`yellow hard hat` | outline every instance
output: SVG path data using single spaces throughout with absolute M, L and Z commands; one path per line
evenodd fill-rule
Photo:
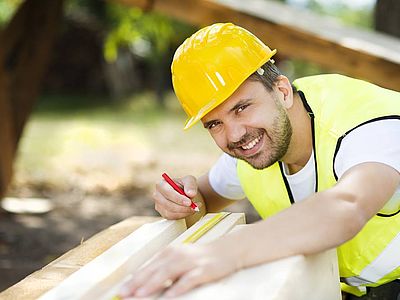
M 188 129 L 204 116 L 223 102 L 253 73 L 271 58 L 277 51 L 272 50 L 250 32 L 231 23 L 216 23 L 200 30 L 187 39 L 175 52 L 171 68 L 173 85 L 176 95 L 188 117 L 184 129 Z

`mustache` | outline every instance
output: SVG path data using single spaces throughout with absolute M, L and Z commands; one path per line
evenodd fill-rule
M 244 134 L 238 142 L 231 142 L 227 144 L 227 146 L 228 150 L 232 151 L 235 149 L 247 144 L 248 143 L 253 140 L 257 137 L 264 133 L 265 130 L 261 129 L 259 129 L 252 132 Z

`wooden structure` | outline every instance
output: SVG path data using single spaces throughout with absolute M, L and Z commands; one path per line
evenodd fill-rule
M 123 283 L 128 279 L 131 272 L 147 261 L 151 256 L 168 244 L 180 244 L 188 239 L 197 243 L 206 243 L 218 238 L 232 230 L 239 230 L 244 222 L 244 215 L 239 213 L 233 214 L 219 213 L 209 214 L 187 230 L 183 220 L 174 221 L 160 220 L 150 224 L 146 224 L 127 236 L 103 253 L 104 244 L 109 244 L 109 237 L 115 241 L 126 234 L 128 228 L 136 229 L 137 225 L 146 221 L 142 218 L 131 218 L 97 235 L 78 248 L 71 251 L 40 271 L 35 273 L 20 283 L 0 294 L 1 299 L 35 299 L 53 285 L 58 285 L 42 296 L 39 300 L 86 299 L 112 299 L 117 293 Z M 306 257 L 302 256 L 295 256 L 271 263 L 242 270 L 220 281 L 199 287 L 178 299 L 213 299 L 217 294 L 219 299 L 247 299 L 292 300 L 313 299 L 337 300 L 341 298 L 336 253 L 335 249 L 319 254 Z M 192 239 L 204 226 L 220 214 L 225 214 L 222 220 L 215 224 L 198 239 Z M 82 263 L 94 254 L 99 255 L 86 265 L 78 270 Z M 40 293 L 38 291 L 38 283 L 46 283 L 44 287 L 39 285 Z M 68 277 L 64 269 L 70 273 L 77 271 Z M 158 295 L 150 298 L 154 299 L 163 295 Z M 34 287 L 33 293 L 28 290 Z M 42 282 L 47 277 L 48 281 Z M 97 251 L 93 252 L 96 247 Z
M 0 299 L 4 300 L 27 299 L 25 300 L 36 299 L 58 284 L 70 275 L 97 257 L 141 226 L 149 222 L 160 220 L 160 218 L 154 217 L 132 217 L 112 226 L 105 230 L 97 234 L 77 247 L 71 250 L 46 266 L 44 268 L 33 273 L 18 283 L 0 293 Z
M 248 29 L 256 35 L 272 48 L 276 48 L 278 52 L 286 57 L 303 59 L 323 66 L 328 69 L 359 78 L 364 79 L 384 87 L 400 91 L 400 40 L 380 33 L 344 26 L 332 18 L 319 16 L 308 11 L 300 10 L 278 2 L 269 0 L 188 0 L 184 1 L 176 0 L 115 0 L 127 5 L 131 5 L 160 12 L 192 24 L 203 26 L 216 22 L 232 22 Z

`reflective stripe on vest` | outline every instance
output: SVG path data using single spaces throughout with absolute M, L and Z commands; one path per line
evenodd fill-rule
M 377 282 L 386 275 L 390 273 L 398 267 L 400 266 L 400 232 L 382 252 L 378 257 L 367 266 L 363 269 L 359 276 L 356 276 L 345 278 L 345 282 L 352 286 L 356 286 L 368 284 L 372 283 Z

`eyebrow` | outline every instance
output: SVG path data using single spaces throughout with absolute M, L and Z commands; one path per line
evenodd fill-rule
M 247 99 L 242 99 L 233 106 L 229 111 L 229 113 L 236 111 L 239 107 L 252 101 L 254 99 L 252 98 L 245 98 Z M 206 122 L 203 124 L 204 128 L 208 128 L 212 123 L 218 121 L 215 119 L 213 120 L 209 120 L 211 121 Z

